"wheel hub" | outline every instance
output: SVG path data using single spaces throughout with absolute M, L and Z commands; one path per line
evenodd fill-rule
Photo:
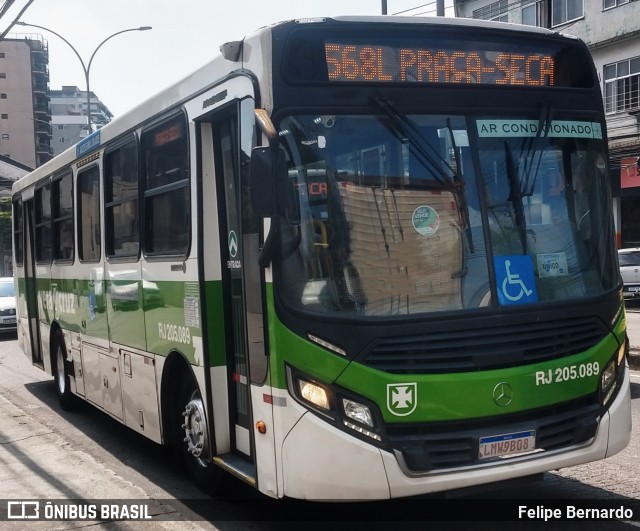
M 64 393 L 66 390 L 66 382 L 65 378 L 66 376 L 66 372 L 64 360 L 64 355 L 61 348 L 58 345 L 56 356 L 56 379 L 58 387 L 60 393 Z
M 208 444 L 208 431 L 206 423 L 206 418 L 202 401 L 200 398 L 195 398 L 188 403 L 182 413 L 184 420 L 182 427 L 185 435 L 184 440 L 188 447 L 188 451 L 195 457 L 204 460 L 208 458 L 209 445 Z

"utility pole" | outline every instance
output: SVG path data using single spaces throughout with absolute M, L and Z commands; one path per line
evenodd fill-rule
M 444 17 L 445 11 L 444 4 L 444 0 L 436 0 L 436 15 Z
M 387 15 L 387 0 L 381 0 L 382 15 Z

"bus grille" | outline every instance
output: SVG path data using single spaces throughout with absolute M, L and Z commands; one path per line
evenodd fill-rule
M 608 333 L 607 327 L 596 317 L 581 317 L 539 322 L 527 321 L 488 327 L 440 330 L 416 336 L 385 338 L 376 343 L 362 357 L 363 364 L 384 372 L 399 374 L 425 374 L 467 372 L 511 367 L 551 360 L 582 352 L 600 342 Z
M 512 417 L 507 423 L 504 419 L 493 420 L 481 419 L 474 421 L 436 426 L 428 425 L 405 425 L 401 426 L 386 424 L 387 435 L 394 450 L 401 453 L 408 469 L 413 472 L 428 472 L 434 470 L 447 469 L 497 461 L 504 458 L 478 459 L 480 438 L 498 434 L 515 433 L 520 431 L 536 429 L 536 451 L 547 451 L 570 447 L 590 440 L 596 433 L 600 409 L 595 398 L 591 400 L 582 400 L 577 403 L 572 404 L 572 408 L 559 413 L 555 410 L 550 412 L 529 413 L 525 416 Z

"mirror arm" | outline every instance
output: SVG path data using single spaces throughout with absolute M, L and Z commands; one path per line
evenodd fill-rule
M 277 239 L 276 235 L 278 231 L 276 218 L 271 217 L 271 222 L 268 233 L 259 253 L 258 259 L 258 263 L 261 268 L 266 268 L 270 265 L 277 247 L 276 243 Z M 267 139 L 270 150 L 274 153 L 278 145 L 278 135 L 275 127 L 267 111 L 261 108 L 254 109 L 257 126 Z M 275 178 L 272 174 L 269 178 Z
M 276 248 L 276 236 L 277 228 L 274 222 L 273 224 L 274 219 L 272 217 L 272 222 L 270 226 L 268 234 L 261 249 L 260 250 L 258 258 L 258 263 L 261 268 L 265 268 L 269 267 L 273 257 L 274 252 Z
M 270 149 L 275 149 L 277 145 L 278 135 L 274 125 L 269 116 L 267 110 L 260 108 L 256 108 L 254 112 L 256 118 L 256 122 L 260 130 L 266 137 L 268 141 Z

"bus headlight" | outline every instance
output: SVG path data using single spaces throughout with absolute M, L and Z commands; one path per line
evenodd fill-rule
M 366 406 L 355 401 L 345 398 L 342 399 L 343 408 L 345 416 L 367 426 L 372 427 L 374 426 L 373 418 L 370 409 Z
M 360 434 L 379 442 L 382 442 L 382 437 L 372 429 L 366 428 L 374 428 L 375 425 L 371 411 L 368 406 L 347 398 L 342 398 L 343 411 L 346 418 L 343 421 L 344 426 Z M 349 419 L 356 422 L 352 422 Z
M 287 383 L 289 391 L 296 401 L 318 416 L 339 429 L 377 446 L 386 447 L 384 435 L 384 424 L 380 413 L 375 403 L 335 384 L 323 383 L 287 364 Z
M 299 393 L 301 398 L 318 408 L 325 410 L 330 410 L 330 404 L 328 392 L 325 388 L 313 382 L 302 379 L 298 379 L 298 383 Z
M 616 370 L 615 364 L 612 360 L 607 366 L 602 373 L 601 378 L 601 386 L 602 390 L 606 392 L 615 380 Z
M 604 369 L 601 375 L 601 392 L 604 397 L 603 401 L 603 405 L 607 405 L 613 395 L 613 392 L 615 388 L 614 384 L 616 380 L 616 363 L 613 359 Z

